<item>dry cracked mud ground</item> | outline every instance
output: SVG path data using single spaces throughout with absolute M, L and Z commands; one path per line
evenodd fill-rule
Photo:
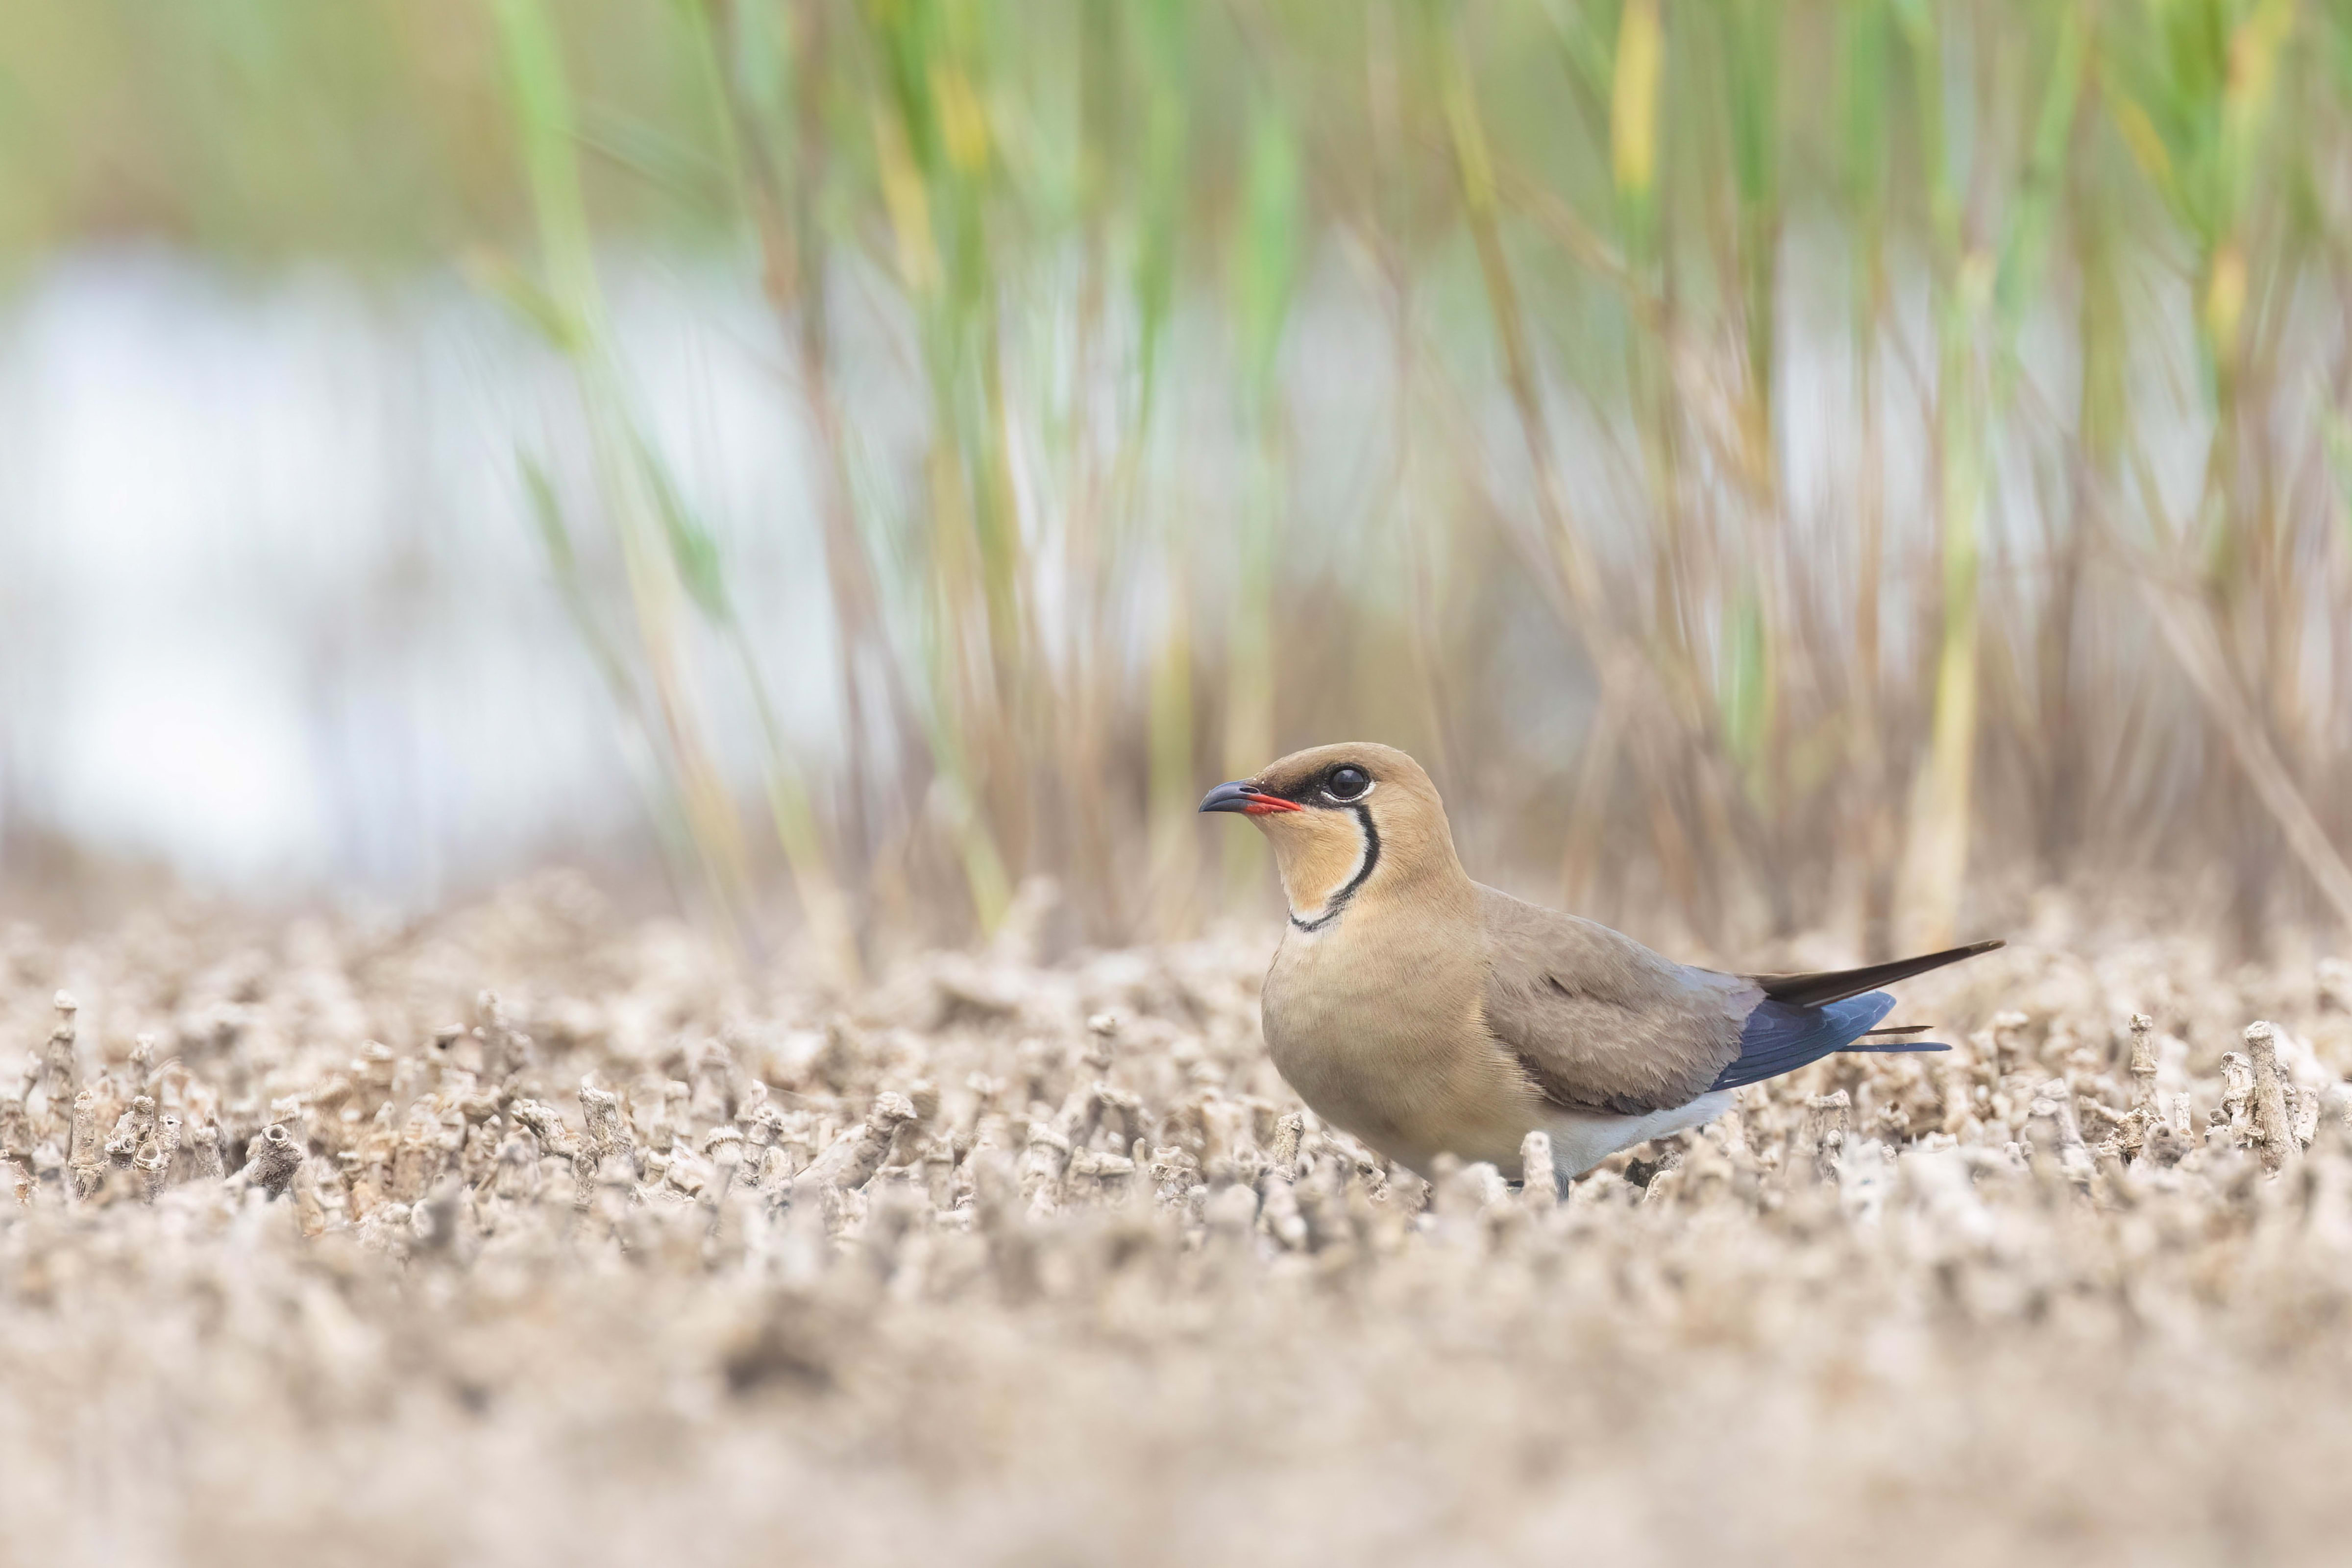
M 1938 1021 L 1950 1055 L 1847 1059 L 1746 1093 L 1736 1118 L 1621 1160 L 1555 1203 L 1475 1166 L 1423 1184 L 1305 1116 L 1265 1059 L 1255 1020 L 1265 934 L 1037 963 L 1019 947 L 910 959 L 868 991 L 834 997 L 752 975 L 677 927 L 626 924 L 561 875 L 409 928 L 155 912 L 69 942 L 19 925 L 0 943 L 0 1561 L 93 1563 L 971 1563 L 2342 1562 L 2352 1443 L 2352 969 L 2326 956 L 2228 968 L 2200 941 L 2063 930 L 1904 988 L 1904 1017 Z

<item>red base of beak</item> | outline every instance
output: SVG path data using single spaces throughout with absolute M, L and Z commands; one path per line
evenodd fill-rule
M 1202 812 L 1234 812 L 1254 816 L 1304 810 L 1299 805 L 1265 792 L 1245 782 L 1236 780 L 1219 785 L 1202 801 L 1199 809 Z

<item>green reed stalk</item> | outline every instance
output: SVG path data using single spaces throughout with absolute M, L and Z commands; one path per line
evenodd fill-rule
M 710 897 L 739 932 L 747 936 L 749 877 L 740 821 L 703 737 L 695 701 L 696 676 L 679 630 L 681 586 L 676 563 L 661 543 L 649 482 L 621 374 L 614 362 L 575 152 L 574 116 L 557 37 L 539 0 L 494 0 L 512 106 L 536 218 L 546 282 L 542 301 L 530 314 L 571 363 L 590 434 L 599 490 L 621 545 L 639 643 L 666 758 Z
M 1244 777 L 1272 759 L 1275 753 L 1276 677 L 1279 661 L 1274 631 L 1276 576 L 1286 507 L 1286 478 L 1276 377 L 1278 356 L 1297 278 L 1300 199 L 1297 152 L 1289 126 L 1277 106 L 1261 104 L 1248 136 L 1241 183 L 1242 208 L 1234 235 L 1232 265 L 1242 413 L 1253 457 L 1234 547 L 1234 591 L 1228 621 L 1223 763 L 1228 777 Z M 1264 848 L 1255 835 L 1226 835 L 1227 896 L 1243 898 L 1259 883 L 1265 863 Z
M 2083 72 L 2086 23 L 2070 7 L 2055 18 L 2046 79 L 2028 135 L 2021 175 L 1992 243 L 1970 232 L 1964 220 L 1959 154 L 1979 160 L 1999 157 L 1997 131 L 1980 123 L 1990 104 L 1978 103 L 1979 130 L 1967 147 L 1954 146 L 1945 93 L 1947 37 L 1932 19 L 1906 13 L 1906 28 L 1916 66 L 1921 149 L 1927 163 L 1930 223 L 1937 247 L 1939 525 L 1942 537 L 1942 626 L 1928 750 L 1914 788 L 1909 834 L 1899 883 L 1898 912 L 1909 942 L 1928 946 L 1947 945 L 1956 933 L 1971 836 L 1979 701 L 1979 537 L 1995 418 L 2015 387 L 2015 340 L 2040 270 Z M 1970 41 L 1977 49 L 1997 48 L 1999 40 L 1981 33 Z

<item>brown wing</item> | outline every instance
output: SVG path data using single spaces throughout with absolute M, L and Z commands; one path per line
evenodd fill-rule
M 1742 1023 L 1762 996 L 1756 985 L 1738 977 L 1677 965 L 1607 926 L 1529 904 L 1482 885 L 1478 891 L 1490 961 L 1485 998 L 1488 1030 L 1516 1055 L 1546 1098 L 1565 1109 L 1633 1115 L 1681 1105 L 1706 1092 L 1738 1053 Z

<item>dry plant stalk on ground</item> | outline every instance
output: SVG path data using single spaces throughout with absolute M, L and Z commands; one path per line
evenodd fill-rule
M 554 880 L 406 932 L 152 917 L 66 945 L 19 927 L 0 950 L 0 1136 L 13 1202 L 0 1199 L 0 1560 L 164 1563 L 719 1563 L 1685 1562 L 2336 1560 L 2344 1526 L 2337 1476 L 2352 1452 L 2352 1143 L 2341 1076 L 2352 1061 L 2352 969 L 2336 961 L 2226 973 L 2192 940 L 2035 942 L 1906 988 L 1906 1015 L 1946 1020 L 1951 1056 L 1853 1059 L 1765 1087 L 1704 1134 L 1636 1151 L 1555 1201 L 1473 1166 L 1425 1184 L 1314 1124 L 1270 1071 L 1256 1030 L 1257 934 L 1039 964 L 1019 948 L 924 958 L 844 1004 L 746 979 L 675 928 L 621 929 L 577 885 Z

